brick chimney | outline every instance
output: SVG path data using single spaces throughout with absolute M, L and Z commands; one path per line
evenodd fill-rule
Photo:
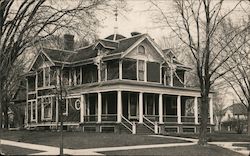
M 74 50 L 74 35 L 68 34 L 64 34 L 64 50 Z

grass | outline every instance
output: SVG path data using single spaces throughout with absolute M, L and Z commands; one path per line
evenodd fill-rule
M 223 148 L 213 145 L 211 145 L 204 147 L 197 145 L 193 145 L 189 146 L 176 147 L 160 148 L 145 149 L 129 150 L 120 151 L 104 152 L 100 152 L 106 155 L 155 155 L 174 156 L 218 156 L 243 156 L 240 154 Z
M 216 132 L 218 133 L 209 133 L 208 136 L 208 141 L 211 142 L 250 142 L 250 135 L 244 134 L 228 133 L 222 133 Z M 197 139 L 198 138 L 198 134 L 193 134 L 189 133 L 191 134 L 185 133 L 187 134 L 171 134 L 171 136 L 176 136 L 180 137 L 193 138 Z
M 183 143 L 188 141 L 184 141 L 176 139 L 171 139 L 161 138 L 143 135 L 120 134 L 108 133 L 93 133 L 71 132 L 64 132 L 64 146 L 65 148 L 76 149 L 93 148 L 106 147 L 129 146 L 136 145 L 159 144 L 176 143 Z M 2 139 L 6 139 L 10 140 L 37 144 L 53 146 L 59 147 L 60 139 L 60 133 L 56 132 L 46 131 L 3 131 L 1 136 Z
M 16 154 L 21 155 L 30 155 L 35 153 L 39 153 L 43 151 L 35 150 L 33 150 L 24 148 L 14 147 L 16 146 L 1 145 L 2 152 L 6 155 L 18 155 Z

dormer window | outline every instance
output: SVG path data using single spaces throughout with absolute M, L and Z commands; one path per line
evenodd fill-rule
M 145 47 L 141 45 L 138 47 L 138 53 L 141 54 L 145 54 Z

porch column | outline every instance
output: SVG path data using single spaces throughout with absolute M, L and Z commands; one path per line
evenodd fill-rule
M 195 124 L 198 124 L 198 97 L 195 97 L 194 100 L 194 114 L 195 120 Z
M 143 94 L 141 91 L 139 94 L 139 123 L 143 123 Z
M 209 112 L 210 116 L 210 124 L 214 124 L 213 119 L 213 99 L 211 95 L 209 102 L 209 110 L 210 114 Z
M 101 92 L 98 92 L 98 107 L 97 105 L 98 109 L 98 113 L 97 111 L 98 115 L 98 121 L 96 122 L 101 122 L 102 108 L 102 97 Z
M 84 122 L 85 110 L 86 102 L 85 95 L 81 95 L 81 107 L 80 114 L 81 118 L 80 116 L 80 122 L 84 123 L 82 122 Z
M 178 124 L 181 124 L 181 97 L 179 94 L 177 97 L 177 120 Z
M 121 91 L 117 91 L 117 122 L 121 122 L 122 112 L 122 98 Z
M 159 94 L 159 123 L 162 124 L 163 122 L 163 97 L 162 99 L 163 95 L 161 94 Z
M 122 80 L 122 60 L 120 60 L 119 63 L 119 79 Z

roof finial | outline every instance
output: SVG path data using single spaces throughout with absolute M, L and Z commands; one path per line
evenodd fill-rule
M 118 10 L 117 5 L 114 11 L 115 12 L 114 16 L 115 14 L 115 18 L 114 31 L 114 36 L 113 40 L 115 41 L 116 40 L 116 36 L 118 32 Z

